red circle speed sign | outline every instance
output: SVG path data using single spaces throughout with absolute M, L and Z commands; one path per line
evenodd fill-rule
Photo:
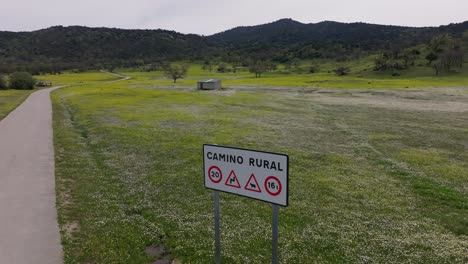
M 280 194 L 282 190 L 282 187 L 281 183 L 277 177 L 273 176 L 270 176 L 266 178 L 264 184 L 265 188 L 269 195 L 276 196 Z
M 211 166 L 208 170 L 208 175 L 210 179 L 213 183 L 217 183 L 221 182 L 222 178 L 222 173 L 220 168 L 216 166 Z

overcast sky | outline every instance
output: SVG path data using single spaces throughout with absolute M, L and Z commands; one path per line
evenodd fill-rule
M 0 0 L 0 30 L 15 31 L 29 31 L 45 28 L 56 25 L 79 25 L 95 27 L 112 27 L 134 29 L 164 29 L 173 30 L 184 33 L 192 33 L 208 35 L 243 25 L 256 25 L 270 22 L 283 18 L 290 18 L 305 23 L 314 23 L 326 20 L 345 22 L 364 22 L 382 24 L 413 26 L 436 26 L 461 22 L 468 20 L 468 0 L 286 0 L 107 0 Z

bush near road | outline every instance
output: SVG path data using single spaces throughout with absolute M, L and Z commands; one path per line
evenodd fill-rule
M 8 88 L 7 85 L 7 84 L 6 80 L 4 76 L 0 74 L 0 90 L 4 90 Z
M 9 88 L 12 89 L 26 90 L 30 90 L 34 89 L 36 83 L 36 79 L 30 74 L 26 72 L 16 72 L 12 74 L 11 74 L 9 78 Z

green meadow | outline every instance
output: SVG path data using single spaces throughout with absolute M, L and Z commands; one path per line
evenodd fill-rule
M 134 77 L 130 80 L 112 83 L 97 82 L 57 90 L 52 95 L 54 114 L 54 134 L 59 220 L 66 263 L 151 263 L 159 259 L 174 259 L 176 263 L 214 263 L 213 193 L 203 187 L 202 144 L 210 143 L 284 153 L 290 156 L 290 205 L 280 209 L 279 238 L 279 263 L 468 263 L 468 93 L 465 76 L 421 77 L 391 77 L 355 71 L 349 76 L 339 77 L 327 72 L 326 66 L 317 74 L 268 73 L 257 79 L 247 72 L 218 74 L 204 72 L 193 65 L 187 78 L 174 85 L 159 72 L 118 72 Z M 269 204 L 221 192 L 221 235 L 223 263 L 269 263 L 271 256 L 271 208 Z M 216 91 L 197 91 L 194 84 L 202 77 L 222 78 L 224 89 Z M 81 84 L 72 74 L 54 77 L 59 83 Z M 342 89 L 328 89 L 319 87 L 342 87 Z M 152 248 L 160 249 L 158 253 L 150 253 Z M 428 88 L 434 87 L 465 86 L 452 88 Z
M 12 111 L 28 97 L 33 91 L 34 90 L 0 90 L 0 120 L 1 120 L 5 117 Z
M 191 64 L 186 78 L 176 81 L 181 85 L 195 85 L 198 80 L 206 78 L 219 78 L 223 80 L 223 85 L 227 87 L 239 85 L 254 85 L 300 87 L 345 88 L 373 89 L 382 88 L 408 88 L 451 87 L 468 86 L 468 68 L 462 69 L 455 73 L 445 73 L 437 76 L 431 68 L 426 66 L 415 66 L 399 72 L 402 75 L 393 77 L 390 72 L 376 72 L 372 70 L 373 66 L 373 57 L 367 57 L 367 58 L 354 61 L 340 63 L 327 61 L 306 61 L 301 64 L 298 70 L 286 70 L 281 64 L 276 71 L 268 72 L 263 73 L 261 78 L 255 78 L 255 74 L 247 72 L 247 69 L 240 67 L 240 71 L 227 73 L 217 73 L 215 65 L 211 72 L 202 70 L 202 64 Z M 161 71 L 151 72 L 142 72 L 142 69 L 137 68 L 133 70 L 121 69 L 118 71 L 125 75 L 137 77 L 139 81 L 143 80 L 158 84 L 166 85 L 172 83 Z M 349 74 L 345 76 L 338 76 L 332 71 L 341 66 L 350 68 Z M 319 65 L 321 69 L 317 72 L 312 74 L 307 72 L 310 65 Z
M 64 85 L 83 85 L 93 83 L 97 83 L 105 81 L 111 81 L 120 79 L 119 77 L 100 72 L 90 72 L 86 73 L 82 73 L 78 74 L 74 73 L 68 73 L 53 75 L 35 76 L 37 80 L 46 80 L 52 82 L 53 86 Z M 0 90 L 0 120 L 5 117 L 28 97 L 34 90 Z
M 53 86 L 66 85 L 73 85 L 77 86 L 82 85 L 112 81 L 120 79 L 120 77 L 103 72 L 89 72 L 81 73 L 65 72 L 61 74 L 48 75 L 44 75 L 34 76 L 38 80 L 48 81 L 52 82 Z

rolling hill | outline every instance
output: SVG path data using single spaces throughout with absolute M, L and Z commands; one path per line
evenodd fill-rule
M 67 68 L 93 67 L 104 64 L 124 65 L 180 60 L 202 60 L 215 57 L 225 61 L 240 60 L 248 58 L 272 59 L 280 62 L 292 57 L 301 59 L 324 58 L 336 58 L 356 52 L 374 52 L 385 49 L 399 49 L 425 43 L 435 36 L 444 33 L 449 33 L 456 37 L 468 30 L 468 22 L 437 27 L 425 27 L 421 28 L 355 23 L 343 23 L 328 21 L 312 24 L 305 24 L 289 19 L 282 19 L 275 22 L 261 25 L 235 28 L 206 37 L 193 34 L 183 34 L 166 30 L 129 30 L 110 28 L 92 28 L 77 26 L 64 27 L 58 26 L 31 32 L 0 32 L 0 71 L 7 71 L 14 67 L 33 67 L 31 66 Z
M 373 52 L 385 49 L 402 49 L 429 42 L 433 37 L 444 33 L 448 33 L 455 37 L 460 37 L 468 28 L 468 21 L 462 23 L 436 27 L 424 27 L 420 28 L 357 23 L 343 23 L 328 21 L 312 24 L 305 24 L 289 19 L 282 19 L 275 22 L 255 26 L 239 27 L 215 34 L 208 38 L 220 46 L 227 47 L 228 50 L 250 54 L 255 53 L 262 57 L 276 57 L 280 60 L 287 56 L 291 56 L 303 59 L 311 59 L 319 57 L 328 58 L 334 58 L 357 51 Z

